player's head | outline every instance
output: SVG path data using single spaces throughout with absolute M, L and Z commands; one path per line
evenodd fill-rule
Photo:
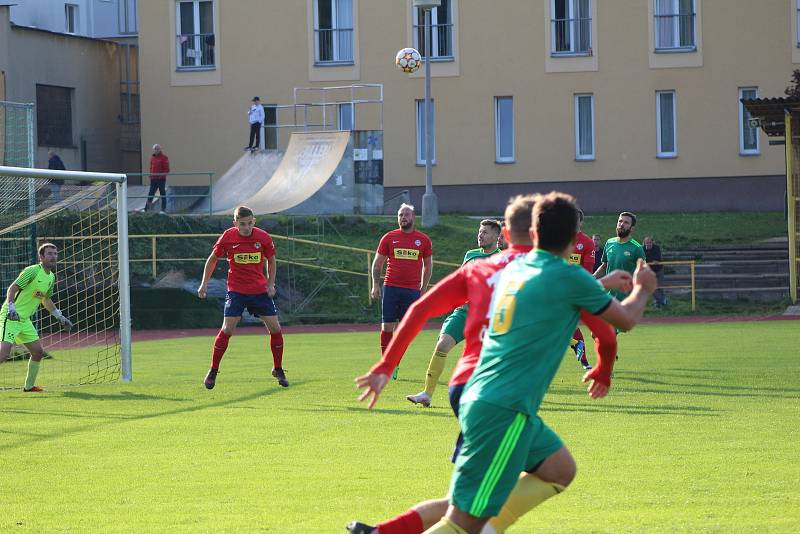
M 504 216 L 505 223 L 504 232 L 510 244 L 528 246 L 532 245 L 529 229 L 531 224 L 531 219 L 533 208 L 537 195 L 519 195 L 510 199 L 506 208 Z
M 38 247 L 38 257 L 40 262 L 47 268 L 52 271 L 55 268 L 58 257 L 58 248 L 52 243 L 44 243 Z
M 153 154 L 155 155 L 159 155 L 162 151 L 162 149 L 161 145 L 157 144 L 154 144 L 152 148 Z
M 619 214 L 616 230 L 617 236 L 620 238 L 625 238 L 629 236 L 632 232 L 633 228 L 636 224 L 637 219 L 634 213 L 626 211 Z
M 577 235 L 579 224 L 579 209 L 576 204 L 574 197 L 565 193 L 553 191 L 545 195 L 538 195 L 533 210 L 531 234 L 535 247 L 559 255 L 572 250 Z
M 499 237 L 498 235 L 497 247 L 503 250 L 507 249 L 509 245 L 506 236 L 507 231 L 505 226 L 501 226 L 501 231 Z
M 596 248 L 600 248 L 602 244 L 602 237 L 598 234 L 593 234 L 592 236 L 592 240 L 595 245 Z
M 483 219 L 480 223 L 477 239 L 478 246 L 484 249 L 496 246 L 501 233 L 501 225 L 498 221 L 491 219 Z
M 578 229 L 581 230 L 584 219 L 584 215 L 583 211 L 579 208 L 578 209 L 578 222 L 579 224 Z
M 255 224 L 255 218 L 253 212 L 249 207 L 244 206 L 240 206 L 235 209 L 233 224 L 238 230 L 240 235 L 246 237 L 251 235 Z
M 413 230 L 415 222 L 415 209 L 413 205 L 404 203 L 400 205 L 397 214 L 398 227 L 403 230 Z

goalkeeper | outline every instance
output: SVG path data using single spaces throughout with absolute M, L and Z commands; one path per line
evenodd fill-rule
M 41 303 L 68 331 L 73 324 L 64 316 L 51 299 L 55 285 L 55 271 L 58 255 L 58 248 L 53 243 L 45 243 L 38 248 L 38 256 L 40 263 L 25 268 L 7 290 L 7 297 L 0 310 L 0 362 L 5 361 L 9 356 L 15 342 L 25 345 L 30 354 L 27 374 L 23 390 L 27 392 L 43 392 L 42 388 L 34 386 L 44 353 L 38 334 L 31 320 Z

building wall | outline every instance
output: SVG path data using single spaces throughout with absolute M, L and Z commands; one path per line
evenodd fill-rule
M 773 183 L 764 193 L 776 196 L 780 190 L 773 178 L 784 171 L 783 149 L 769 146 L 761 134 L 759 156 L 739 156 L 738 87 L 758 86 L 760 96 L 780 96 L 800 55 L 797 54 L 796 1 L 696 0 L 697 48 L 694 52 L 663 54 L 653 52 L 653 1 L 632 0 L 592 1 L 592 56 L 573 58 L 552 57 L 550 47 L 551 0 L 505 0 L 501 2 L 455 2 L 455 61 L 432 64 L 436 122 L 435 186 L 459 186 L 445 189 L 453 205 L 468 206 L 483 191 L 529 190 L 569 181 L 571 190 L 589 195 L 598 185 L 623 187 L 628 180 L 642 183 L 633 189 L 644 195 L 655 190 L 643 184 L 661 183 L 659 204 L 671 209 L 704 207 L 694 189 L 732 198 L 709 205 L 747 207 L 747 199 L 736 193 Z M 416 164 L 415 100 L 425 95 L 422 74 L 405 75 L 392 65 L 395 51 L 409 44 L 411 32 L 411 0 L 388 2 L 354 1 L 354 65 L 323 67 L 313 65 L 313 0 L 271 3 L 267 11 L 257 0 L 214 1 L 216 57 L 214 69 L 182 73 L 176 69 L 175 2 L 144 2 L 139 5 L 142 94 L 142 146 L 160 142 L 178 171 L 211 170 L 219 177 L 240 155 L 247 136 L 246 112 L 251 96 L 260 95 L 263 103 L 291 103 L 292 87 L 369 83 L 384 83 L 385 185 L 391 189 L 423 186 L 425 168 Z M 660 90 L 675 90 L 678 157 L 667 159 L 656 157 L 656 92 Z M 495 164 L 494 96 L 514 96 L 515 162 Z M 575 93 L 594 94 L 595 160 L 575 160 Z M 753 208 L 766 206 L 754 200 Z
M 72 88 L 72 147 L 40 146 L 34 125 L 35 164 L 39 167 L 47 167 L 47 152 L 51 147 L 60 155 L 68 169 L 81 170 L 83 159 L 86 163 L 86 171 L 117 172 L 121 171 L 120 128 L 118 117 L 120 111 L 119 46 L 114 43 L 2 24 L 4 11 L 7 17 L 8 7 L 0 7 L 0 44 L 7 43 L 9 52 L 6 56 L 0 51 L 0 70 L 5 71 L 6 100 L 24 103 L 36 103 L 38 84 Z M 86 150 L 84 157 L 81 151 L 82 143 Z
M 12 4 L 11 9 L 11 22 L 17 25 L 61 33 L 67 32 L 66 23 L 65 5 L 69 4 L 78 6 L 78 27 L 75 34 L 84 36 L 100 38 L 115 38 L 129 36 L 130 32 L 125 31 L 133 29 L 135 34 L 135 19 L 132 27 L 121 27 L 121 22 L 124 18 L 124 12 L 127 8 L 129 13 L 135 12 L 137 0 L 25 0 Z

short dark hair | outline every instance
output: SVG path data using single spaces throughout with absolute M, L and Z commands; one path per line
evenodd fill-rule
M 620 213 L 619 217 L 625 216 L 630 218 L 631 220 L 631 225 L 632 227 L 636 225 L 637 219 L 636 215 L 631 212 L 627 211 L 624 211 Z
M 48 248 L 52 248 L 56 250 L 58 250 L 57 246 L 54 244 L 49 242 L 45 242 L 47 243 L 44 243 L 38 247 L 38 256 L 42 258 L 45 252 Z
M 237 220 L 247 217 L 251 217 L 254 216 L 253 210 L 246 206 L 240 206 L 235 209 L 234 214 L 234 219 Z
M 572 242 L 578 230 L 578 208 L 575 202 L 575 198 L 569 194 L 553 191 L 545 195 L 539 195 L 534 206 L 532 218 L 532 223 L 536 233 L 537 243 L 538 248 L 553 252 L 559 252 L 563 250 Z
M 492 219 L 485 219 L 480 222 L 480 226 L 486 226 L 490 227 L 494 230 L 499 234 L 501 231 L 502 227 L 500 222 L 496 220 Z
M 578 209 L 578 212 L 579 222 L 583 222 L 584 220 L 584 212 L 580 209 Z
M 504 214 L 505 225 L 508 229 L 512 242 L 524 241 L 528 238 L 528 234 L 531 224 L 531 215 L 537 195 L 533 194 L 527 195 L 520 195 L 510 198 Z

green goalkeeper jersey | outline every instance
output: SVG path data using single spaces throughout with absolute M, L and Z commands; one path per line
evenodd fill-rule
M 608 240 L 604 246 L 601 259 L 601 262 L 606 263 L 606 273 L 610 273 L 614 270 L 623 270 L 633 274 L 636 268 L 638 258 L 645 260 L 645 253 L 643 247 L 636 240 L 631 239 L 624 243 L 620 243 L 618 238 L 613 238 Z M 613 290 L 609 292 L 619 300 L 623 300 L 628 294 L 618 291 Z
M 56 278 L 54 272 L 47 273 L 41 264 L 37 264 L 25 268 L 13 282 L 22 289 L 17 294 L 15 299 L 15 308 L 21 320 L 29 319 L 37 310 L 44 299 L 52 297 Z M 8 304 L 6 300 L 0 309 L 0 315 L 6 316 L 8 310 Z
M 544 395 L 556 372 L 578 322 L 580 311 L 584 309 L 595 314 L 604 312 L 612 300 L 598 280 L 580 266 L 570 264 L 563 258 L 537 248 L 521 259 L 509 264 L 503 271 L 493 296 L 490 327 L 485 337 L 479 363 L 466 388 L 461 403 L 478 400 L 531 415 L 536 413 Z
M 477 248 L 475 249 L 471 249 L 466 252 L 463 260 L 462 265 L 474 260 L 488 257 L 500 251 L 499 247 L 488 253 L 484 252 L 482 248 Z

